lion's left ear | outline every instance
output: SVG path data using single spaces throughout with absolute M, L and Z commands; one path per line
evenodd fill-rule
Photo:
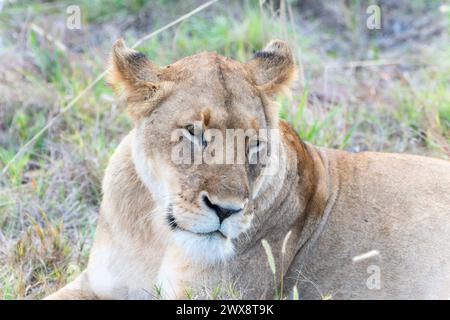
M 260 90 L 271 96 L 278 94 L 285 88 L 287 88 L 296 77 L 297 71 L 292 52 L 287 43 L 281 40 L 273 40 L 261 51 L 257 52 L 252 60 L 246 63 L 246 65 L 253 77 L 256 84 Z
M 153 63 L 143 54 L 127 47 L 122 39 L 118 39 L 113 46 L 111 56 L 110 68 L 107 80 L 112 86 L 117 95 L 125 95 L 127 101 L 129 114 L 134 118 L 138 119 L 149 114 L 172 90 L 172 82 L 164 81 L 161 78 L 160 67 Z

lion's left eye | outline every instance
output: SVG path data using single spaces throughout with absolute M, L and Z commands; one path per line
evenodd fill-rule
M 258 139 L 251 139 L 249 143 L 248 151 L 248 155 L 250 159 L 252 157 L 256 154 L 265 148 L 266 144 L 266 142 L 262 140 Z

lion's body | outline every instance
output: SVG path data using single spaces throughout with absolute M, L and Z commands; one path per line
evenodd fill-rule
M 168 293 L 177 293 L 166 297 L 182 297 L 185 289 L 203 281 L 206 274 L 217 282 L 235 283 L 245 298 L 273 298 L 275 286 L 265 253 L 259 241 L 263 237 L 271 244 L 275 258 L 279 263 L 282 241 L 289 230 L 300 230 L 308 235 L 307 245 L 303 248 L 304 236 L 289 238 L 286 260 L 293 261 L 284 267 L 286 291 L 296 284 L 302 297 L 316 299 L 329 294 L 334 298 L 450 298 L 450 192 L 450 164 L 445 161 L 415 156 L 364 152 L 356 154 L 309 147 L 321 153 L 324 161 L 315 164 L 321 172 L 314 178 L 320 177 L 329 187 L 326 199 L 330 200 L 327 216 L 309 217 L 313 229 L 304 228 L 297 220 L 303 213 L 296 199 L 302 195 L 292 191 L 304 189 L 300 186 L 292 188 L 293 179 L 301 183 L 300 177 L 287 177 L 282 190 L 265 213 L 270 216 L 263 229 L 243 252 L 216 270 L 205 269 L 188 259 L 177 246 L 166 246 L 166 240 L 154 238 L 157 231 L 145 228 L 140 218 L 149 213 L 153 207 L 151 195 L 138 179 L 131 157 L 131 136 L 127 136 L 112 157 L 105 178 L 105 198 L 109 203 L 103 205 L 88 269 L 85 273 L 90 297 L 123 299 L 130 298 L 155 298 L 154 288 L 159 282 Z M 377 249 L 379 254 L 354 263 L 352 258 Z M 368 284 L 370 276 L 376 276 L 377 268 L 380 272 L 380 286 Z M 296 159 L 291 157 L 290 169 L 296 167 Z M 282 223 L 287 215 L 289 223 Z M 278 198 L 284 198 L 280 204 Z
M 155 298 L 160 294 L 166 298 L 181 298 L 190 290 L 207 296 L 220 285 L 222 295 L 231 295 L 225 288 L 234 287 L 244 298 L 273 298 L 281 276 L 284 280 L 284 295 L 292 297 L 291 292 L 296 285 L 301 298 L 316 299 L 329 294 L 334 298 L 450 298 L 450 162 L 418 156 L 364 152 L 355 154 L 312 146 L 302 141 L 286 122 L 277 119 L 276 112 L 266 110 L 256 123 L 279 129 L 280 150 L 277 155 L 279 163 L 276 173 L 257 180 L 242 178 L 252 174 L 237 166 L 221 166 L 205 180 L 201 180 L 198 172 L 172 165 L 163 150 L 171 143 L 162 134 L 169 135 L 159 117 L 178 118 L 159 109 L 144 117 L 141 108 L 129 112 L 136 116 L 136 128 L 123 140 L 110 160 L 103 183 L 103 198 L 95 239 L 87 269 L 73 282 L 48 298 L 53 299 L 98 298 L 102 299 Z M 260 55 L 260 59 L 270 59 L 267 69 L 277 62 L 276 75 L 282 75 L 267 84 L 258 84 L 236 98 L 234 92 L 254 82 L 243 82 L 238 86 L 229 84 L 233 74 L 248 76 L 240 67 L 215 55 L 193 56 L 185 62 L 196 65 L 196 59 L 211 59 L 213 67 L 219 66 L 219 81 L 216 89 L 213 75 L 205 72 L 212 91 L 199 90 L 204 94 L 200 104 L 208 104 L 206 96 L 217 102 L 225 94 L 225 107 L 233 109 L 235 104 L 262 101 L 262 108 L 271 108 L 263 93 L 259 99 L 249 97 L 260 89 L 269 95 L 290 77 L 292 65 L 282 60 L 287 51 L 281 41 L 268 48 L 275 51 Z M 236 203 L 250 194 L 254 218 L 249 221 L 246 211 L 229 218 L 228 232 L 236 227 L 246 231 L 239 236 L 229 236 L 233 244 L 233 255 L 222 260 L 208 260 L 210 256 L 224 258 L 228 244 L 198 231 L 197 219 L 211 217 L 196 197 L 204 189 Z M 263 238 L 271 245 L 277 269 L 276 284 L 261 242 Z M 164 99 L 161 92 L 156 100 L 174 113 L 182 98 Z M 164 79 L 164 88 L 152 85 L 152 91 L 175 87 L 178 80 L 163 74 L 153 78 Z M 132 55 L 120 43 L 116 47 L 115 60 Z M 220 112 L 213 108 L 207 115 L 207 123 L 221 117 Z M 252 81 L 261 82 L 274 74 L 261 72 Z M 237 112 L 234 125 L 254 111 Z M 186 63 L 181 69 L 176 65 L 178 74 L 189 74 L 190 67 Z M 264 61 L 256 60 L 245 68 L 260 68 Z M 138 90 L 133 88 L 132 105 L 138 102 Z M 205 176 L 213 169 L 199 166 Z M 229 128 L 230 122 L 215 125 Z M 199 75 L 203 72 L 201 68 L 194 68 Z
M 335 177 L 337 183 L 334 187 L 336 200 L 325 226 L 308 259 L 299 263 L 303 278 L 314 283 L 316 287 L 304 280 L 299 288 L 306 298 L 321 298 L 317 289 L 323 294 L 331 294 L 332 298 L 349 299 L 450 299 L 450 190 L 450 164 L 445 161 L 416 156 L 365 152 L 358 154 L 352 154 L 327 150 L 328 158 L 334 169 L 328 174 Z M 371 257 L 352 260 L 369 252 L 377 252 Z

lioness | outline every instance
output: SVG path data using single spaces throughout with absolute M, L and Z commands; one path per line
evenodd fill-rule
M 353 153 L 317 147 L 302 141 L 288 123 L 279 119 L 277 106 L 273 98 L 293 81 L 296 70 L 292 52 L 284 41 L 274 40 L 249 62 L 243 63 L 209 52 L 192 55 L 165 67 L 157 66 L 140 53 L 128 48 L 120 38 L 113 46 L 109 80 L 117 92 L 125 95 L 135 127 L 122 141 L 109 162 L 103 182 L 103 196 L 96 234 L 87 269 L 74 281 L 47 298 L 52 299 L 109 299 L 182 298 L 189 292 L 202 292 L 206 298 L 213 291 L 225 295 L 230 286 L 245 298 L 274 298 L 276 293 L 290 299 L 296 286 L 301 299 L 317 299 L 329 294 L 335 299 L 450 298 L 450 162 L 419 156 L 367 152 Z M 228 129 L 274 129 L 274 139 L 260 140 L 255 136 L 245 140 L 246 158 L 272 148 L 265 162 L 176 164 L 173 160 L 174 146 L 193 146 L 193 152 L 209 153 L 212 142 L 207 133 L 210 128 L 223 133 Z M 261 239 L 271 245 L 277 274 L 272 273 Z M 181 130 L 183 137 L 173 138 L 173 130 Z M 193 123 L 202 123 L 200 130 Z

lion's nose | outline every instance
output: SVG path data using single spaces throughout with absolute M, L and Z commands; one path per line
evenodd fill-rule
M 234 204 L 227 203 L 229 204 L 223 203 L 213 202 L 209 197 L 207 193 L 202 194 L 202 200 L 205 205 L 206 206 L 214 211 L 217 215 L 221 224 L 223 220 L 224 220 L 232 215 L 240 212 L 244 209 L 246 202 L 247 204 L 247 199 L 243 204 L 237 205 L 233 203 Z

